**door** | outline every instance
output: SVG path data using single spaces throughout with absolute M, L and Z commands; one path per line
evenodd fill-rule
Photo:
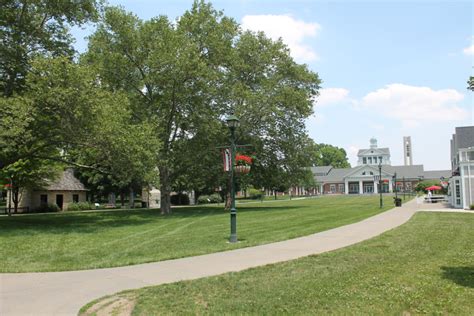
M 57 194 L 56 197 L 56 204 L 62 211 L 63 207 L 63 195 L 61 194 Z
M 374 192 L 374 188 L 373 183 L 364 183 L 363 186 L 363 192 L 367 194 L 370 194 Z

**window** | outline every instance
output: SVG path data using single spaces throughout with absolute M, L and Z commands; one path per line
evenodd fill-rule
M 343 184 L 339 184 L 339 191 L 340 193 L 344 193 L 345 191 L 345 185 Z
M 375 174 L 371 171 L 370 170 L 370 175 L 374 175 Z
M 382 156 L 379 156 L 379 163 L 381 164 L 383 160 Z
M 74 203 L 78 203 L 79 201 L 79 195 L 78 194 L 74 194 L 72 195 L 73 201 Z
M 371 164 L 372 164 L 372 157 L 368 157 L 368 163 Z
M 367 164 L 367 158 L 365 157 L 363 157 L 363 164 Z
M 43 205 L 47 205 L 48 203 L 47 195 L 46 194 L 42 194 L 41 196 L 40 194 L 40 203 L 43 207 Z
M 331 184 L 330 187 L 330 193 L 335 193 L 336 191 L 336 185 L 335 184 Z
M 365 170 L 362 174 L 362 175 L 366 175 L 366 174 Z

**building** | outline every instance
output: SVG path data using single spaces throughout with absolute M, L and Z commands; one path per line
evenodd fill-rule
M 407 136 L 403 137 L 404 158 L 404 164 L 405 166 L 409 166 L 413 165 L 413 161 L 411 138 L 410 136 Z
M 389 148 L 378 148 L 377 144 L 377 140 L 374 138 L 370 138 L 370 149 L 362 149 L 358 151 L 358 166 L 367 165 L 380 165 L 378 164 L 386 165 L 390 165 L 390 152 Z
M 37 210 L 49 204 L 56 204 L 60 210 L 66 210 L 71 202 L 72 203 L 85 202 L 87 190 L 85 187 L 74 175 L 73 169 L 67 168 L 56 181 L 49 181 L 48 185 L 45 188 L 37 190 L 29 189 L 24 189 L 20 196 L 18 208 L 18 212 L 28 212 Z M 10 201 L 9 197 L 6 201 Z M 13 211 L 13 205 L 11 207 Z
M 417 183 L 423 180 L 432 179 L 439 180 L 450 176 L 451 170 L 425 171 L 423 165 L 391 166 L 390 159 L 390 152 L 389 148 L 378 148 L 376 139 L 372 138 L 370 141 L 370 148 L 358 150 L 358 166 L 353 168 L 334 168 L 330 166 L 312 167 L 311 169 L 318 185 L 318 191 L 322 194 L 377 194 L 380 190 L 384 193 L 394 192 L 395 187 L 399 192 L 412 192 Z
M 450 202 L 453 207 L 468 209 L 474 204 L 474 126 L 467 126 L 465 127 L 456 127 L 450 143 L 451 147 L 451 156 L 452 176 L 449 180 L 449 192 Z

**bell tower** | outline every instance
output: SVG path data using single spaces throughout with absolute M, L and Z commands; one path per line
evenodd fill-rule
M 403 138 L 404 156 L 404 164 L 405 166 L 409 166 L 413 165 L 412 147 L 411 140 L 411 136 L 404 136 Z

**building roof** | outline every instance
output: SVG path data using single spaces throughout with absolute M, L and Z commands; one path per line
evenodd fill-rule
M 384 170 L 391 174 L 397 174 L 397 179 L 403 178 L 403 177 L 412 179 L 419 178 L 423 178 L 424 176 L 424 169 L 423 165 L 410 165 L 404 166 L 406 165 L 398 166 L 391 166 L 387 165 L 382 167 L 382 170 Z
M 390 151 L 389 148 L 380 148 L 376 147 L 378 148 L 360 149 L 358 152 L 357 156 L 359 156 L 367 154 L 371 152 L 371 151 L 375 151 L 385 155 L 390 155 Z
M 317 166 L 315 167 L 311 167 L 311 172 L 312 170 L 313 175 L 318 176 L 323 176 L 328 174 L 333 167 L 331 166 Z
M 386 174 L 390 174 L 392 175 L 397 174 L 397 179 L 403 178 L 410 179 L 426 178 L 424 170 L 423 165 L 400 166 L 382 165 L 382 171 Z M 379 167 L 376 165 L 365 165 L 352 168 L 330 168 L 328 174 L 322 176 L 317 174 L 313 170 L 313 173 L 317 182 L 343 182 L 345 178 L 358 169 L 369 168 L 376 169 Z M 316 168 L 322 168 L 321 166 Z M 438 171 L 441 172 L 446 172 L 444 171 Z
M 355 169 L 356 168 L 334 168 L 330 170 L 330 172 L 325 176 L 316 176 L 315 178 L 317 182 L 342 182 L 344 177 Z
M 455 149 L 456 151 L 463 148 L 468 148 L 474 146 L 474 126 L 466 126 L 462 127 L 456 127 L 455 130 L 455 135 L 454 139 L 455 143 Z
M 54 181 L 50 181 L 48 187 L 47 185 L 46 190 L 51 191 L 88 191 L 85 187 L 74 175 L 73 169 L 67 168 L 61 175 L 58 179 Z
M 425 171 L 424 174 L 424 179 L 433 179 L 437 180 L 442 178 L 443 177 L 447 179 L 451 177 L 452 175 L 452 171 L 450 170 L 434 170 L 432 171 Z

